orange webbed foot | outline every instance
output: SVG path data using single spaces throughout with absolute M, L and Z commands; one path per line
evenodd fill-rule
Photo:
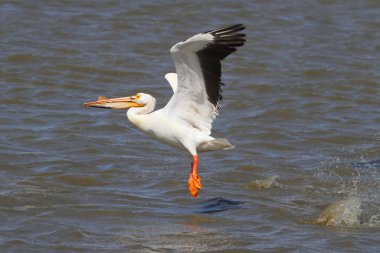
M 193 161 L 191 164 L 191 168 L 190 175 L 188 183 L 188 187 L 191 195 L 196 198 L 198 198 L 199 197 L 198 190 L 202 188 L 201 182 L 201 179 L 198 174 L 198 164 L 199 162 L 198 157 L 197 155 L 193 155 Z
M 190 173 L 189 181 L 188 182 L 188 186 L 190 193 L 193 197 L 197 198 L 199 197 L 198 190 L 202 188 L 201 182 L 201 179 L 198 174 L 194 174 Z

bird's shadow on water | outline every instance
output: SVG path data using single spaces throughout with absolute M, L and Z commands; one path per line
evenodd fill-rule
M 221 212 L 232 209 L 237 209 L 241 208 L 244 203 L 244 202 L 240 201 L 236 201 L 230 200 L 220 197 L 216 197 L 203 201 L 199 204 L 199 208 L 197 208 L 196 213 L 210 214 L 215 213 Z

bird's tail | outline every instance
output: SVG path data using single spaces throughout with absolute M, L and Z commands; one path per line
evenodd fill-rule
M 227 139 L 221 138 L 217 138 L 219 139 L 215 139 L 202 143 L 198 148 L 199 151 L 214 151 L 222 149 L 226 150 L 231 149 L 232 149 L 236 146 L 233 146 Z

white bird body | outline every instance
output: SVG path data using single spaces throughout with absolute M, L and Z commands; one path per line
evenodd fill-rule
M 222 99 L 221 92 L 221 61 L 245 43 L 245 34 L 237 33 L 244 29 L 244 25 L 235 25 L 195 35 L 182 42 L 175 44 L 170 50 L 176 69 L 176 73 L 169 73 L 164 76 L 172 88 L 174 94 L 165 107 L 159 110 L 154 111 L 156 101 L 151 95 L 139 92 L 136 96 L 108 99 L 100 96 L 97 101 L 87 103 L 83 105 L 97 107 L 117 109 L 131 108 L 127 111 L 127 116 L 130 122 L 143 132 L 151 137 L 171 146 L 188 151 L 194 158 L 188 183 L 190 192 L 194 197 L 198 197 L 198 191 L 202 186 L 197 172 L 198 166 L 198 151 L 210 151 L 222 149 L 229 149 L 234 147 L 225 139 L 216 139 L 211 136 L 212 123 L 218 114 L 219 104 Z
M 190 153 L 195 155 L 197 151 L 209 151 L 213 150 L 211 144 L 207 145 L 210 141 L 216 139 L 208 135 L 193 127 L 184 124 L 180 121 L 175 120 L 162 109 L 146 114 L 141 114 L 137 108 L 132 108 L 127 112 L 127 116 L 130 122 L 140 130 L 153 138 L 171 146 L 184 150 L 190 151 Z M 226 143 L 225 148 L 231 148 L 230 144 Z M 144 97 L 149 94 L 143 94 Z
M 177 148 L 185 149 L 184 143 L 186 143 L 186 138 L 189 138 L 189 134 L 190 135 L 197 137 L 199 136 L 194 132 L 200 132 L 180 123 L 167 116 L 167 114 L 162 109 L 156 111 L 149 114 L 140 114 L 131 108 L 132 109 L 128 110 L 127 116 L 130 122 L 143 132 L 147 134 L 151 137 L 164 143 Z M 194 138 L 193 140 L 195 145 Z M 183 133 L 187 133 L 186 135 Z

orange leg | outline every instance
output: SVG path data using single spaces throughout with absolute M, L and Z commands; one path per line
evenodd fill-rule
M 201 180 L 198 174 L 198 166 L 199 162 L 198 160 L 198 156 L 194 155 L 196 156 L 193 156 L 193 163 L 191 163 L 191 168 L 190 175 L 188 183 L 188 187 L 190 192 L 192 196 L 196 198 L 199 196 L 198 191 L 198 190 L 202 188 L 200 181 Z

